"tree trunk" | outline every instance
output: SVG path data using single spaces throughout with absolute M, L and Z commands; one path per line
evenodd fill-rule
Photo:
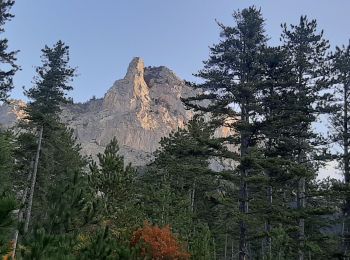
M 239 247 L 240 245 L 239 251 L 240 249 L 239 258 L 241 260 L 246 260 L 247 249 L 246 238 L 246 224 L 244 220 L 240 220 L 240 242 Z M 240 212 L 244 214 L 248 213 L 248 205 L 247 198 L 248 193 L 247 182 L 244 180 L 242 180 L 241 187 L 241 195 Z M 242 179 L 245 179 L 245 170 L 242 177 Z
M 348 85 L 344 85 L 344 97 L 343 95 L 344 100 L 343 109 L 344 113 L 343 118 L 343 145 L 344 153 L 343 158 L 344 172 L 344 176 L 345 184 L 349 186 L 350 180 L 350 176 L 349 153 L 349 147 L 348 124 Z M 344 224 L 343 246 L 343 251 L 344 255 L 347 255 L 349 247 L 349 222 L 348 218 L 350 214 L 350 197 L 346 197 L 345 205 L 344 210 L 344 220 L 345 226 Z
M 248 185 L 246 180 L 247 174 L 247 169 L 241 169 L 241 174 L 240 179 L 241 177 L 240 194 L 240 211 L 243 215 L 248 213 Z M 239 260 L 246 260 L 247 252 L 247 245 L 246 238 L 247 228 L 246 224 L 244 220 L 240 220 L 240 230 L 239 253 Z M 241 162 L 247 156 L 248 148 L 249 144 L 248 135 L 245 130 L 241 134 L 241 144 L 240 148 L 241 158 Z M 249 116 L 246 110 L 245 105 L 242 105 L 242 119 L 245 123 L 249 124 Z
M 191 213 L 195 212 L 194 211 L 195 197 L 196 185 L 196 181 L 195 179 L 192 186 L 192 190 L 190 195 L 191 207 Z
M 24 229 L 24 233 L 26 233 L 28 232 L 29 224 L 31 216 L 31 212 L 33 199 L 34 192 L 36 181 L 37 172 L 38 168 L 40 154 L 42 139 L 43 131 L 43 127 L 42 125 L 39 132 L 39 136 L 37 149 L 34 166 L 32 179 L 29 197 L 27 209 L 25 222 Z
M 305 231 L 305 220 L 304 218 L 300 218 L 299 221 L 299 231 L 298 238 L 299 242 L 298 259 L 300 260 L 304 260 L 304 252 L 303 247 L 304 249 Z M 299 181 L 298 182 L 298 199 L 297 197 L 298 203 L 298 209 L 304 209 L 305 207 L 305 177 L 301 177 Z
M 271 231 L 272 227 L 271 226 L 271 222 L 270 218 L 269 218 L 266 223 L 266 231 L 267 235 L 266 239 L 267 253 L 268 259 L 271 260 L 272 258 L 272 244 Z M 273 200 L 272 193 L 272 189 L 273 189 L 271 185 L 268 188 L 267 192 L 268 198 L 268 202 L 270 209 L 271 211 L 272 209 L 272 204 Z
M 224 259 L 227 260 L 227 254 L 228 240 L 228 235 L 226 232 L 225 237 L 225 242 L 224 255 Z
M 34 161 L 32 159 L 30 166 L 28 175 L 27 180 L 27 184 L 23 193 L 20 206 L 21 206 L 18 213 L 18 223 L 21 223 L 23 220 L 23 216 L 24 206 L 26 201 L 29 188 L 29 183 L 31 179 Z M 19 231 L 20 230 L 16 229 L 13 240 L 13 244 L 12 259 L 15 259 L 16 249 L 18 241 Z
M 231 260 L 234 260 L 234 246 L 233 239 L 231 236 Z

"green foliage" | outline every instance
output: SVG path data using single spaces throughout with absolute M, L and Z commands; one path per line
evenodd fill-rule
M 8 192 L 12 191 L 11 183 L 10 181 L 12 180 L 14 171 L 14 141 L 15 143 L 14 137 L 10 131 L 5 132 L 0 130 L 0 193 Z
M 189 244 L 191 256 L 195 259 L 199 259 L 203 255 L 213 254 L 212 240 L 208 242 L 202 241 L 202 243 L 198 241 L 211 232 L 208 225 L 213 225 L 213 213 L 208 211 L 216 205 L 210 199 L 212 194 L 216 194 L 219 181 L 215 173 L 209 169 L 209 163 L 208 159 L 216 156 L 216 149 L 220 144 L 210 139 L 213 134 L 213 130 L 205 123 L 203 119 L 196 118 L 188 124 L 187 128 L 171 133 L 169 137 L 161 139 L 160 147 L 155 154 L 156 158 L 142 178 L 143 188 L 143 208 L 149 220 L 153 223 L 162 226 L 170 224 L 175 233 L 179 234 L 181 238 Z M 199 249 L 201 246 L 204 251 Z
M 12 231 L 16 224 L 14 217 L 15 217 L 13 212 L 17 206 L 17 202 L 13 192 L 12 184 L 14 171 L 14 159 L 13 155 L 14 151 L 14 140 L 13 136 L 10 132 L 6 132 L 0 131 L 0 256 L 8 252 L 10 244 L 9 244 L 11 237 Z
M 72 237 L 64 235 L 51 235 L 47 234 L 43 228 L 37 228 L 32 232 L 32 236 L 29 240 L 25 240 L 23 244 L 20 248 L 20 259 L 59 259 L 65 259 L 69 260 L 76 259 L 73 254 L 72 249 L 74 245 L 73 243 Z
M 51 48 L 47 46 L 42 50 L 42 66 L 36 68 L 37 75 L 34 79 L 34 86 L 25 92 L 27 97 L 32 100 L 25 109 L 28 115 L 27 119 L 31 120 L 32 123 L 39 125 L 50 125 L 54 120 L 54 122 L 58 120 L 58 114 L 61 110 L 60 105 L 67 103 L 66 92 L 74 89 L 69 84 L 69 83 L 75 75 L 75 69 L 69 66 L 69 47 L 65 45 L 62 41 L 59 41 Z
M 210 260 L 214 258 L 215 258 L 215 246 L 214 239 L 208 226 L 209 225 L 203 224 L 199 224 L 194 228 L 193 237 L 194 238 L 192 238 L 189 246 L 191 254 L 191 259 L 196 260 Z
M 14 216 L 13 211 L 15 210 L 17 205 L 16 201 L 14 197 L 7 196 L 4 194 L 0 194 L 0 256 L 5 254 L 9 252 L 10 248 L 10 236 L 12 232 L 15 225 Z
M 8 253 L 13 232 L 16 224 L 14 210 L 19 208 L 14 195 L 21 195 L 27 187 L 37 148 L 36 130 L 44 129 L 40 153 L 30 228 L 27 234 L 20 234 L 18 259 L 147 259 L 145 244 L 154 245 L 153 252 L 165 250 L 167 257 L 180 248 L 175 237 L 186 244 L 192 259 L 218 259 L 239 255 L 240 259 L 318 259 L 344 258 L 349 250 L 350 178 L 348 118 L 350 75 L 350 46 L 339 48 L 327 57 L 328 41 L 324 39 L 323 32 L 318 30 L 316 21 L 303 16 L 297 25 L 282 25 L 281 47 L 269 47 L 261 10 L 253 6 L 234 13 L 234 25 L 228 26 L 219 23 L 221 41 L 210 48 L 210 56 L 197 75 L 204 83 L 192 86 L 202 93 L 184 100 L 188 107 L 195 111 L 195 116 L 184 129 L 179 129 L 161 140 L 159 149 L 154 153 L 155 160 L 140 174 L 120 155 L 116 138 L 112 139 L 103 153 L 97 155 L 97 162 L 91 160 L 88 168 L 86 158 L 82 157 L 74 135 L 59 119 L 62 104 L 70 101 L 65 94 L 72 89 L 70 82 L 75 75 L 75 69 L 69 66 L 69 47 L 59 40 L 52 48 L 46 46 L 42 51 L 42 65 L 36 69 L 37 75 L 34 80 L 34 86 L 25 92 L 30 100 L 26 109 L 27 116 L 21 124 L 21 131 L 15 136 L 10 132 L 0 132 L 0 256 Z M 316 181 L 317 172 L 329 159 L 326 140 L 314 128 L 319 117 L 330 112 L 332 128 L 330 139 L 343 149 L 331 157 L 339 162 L 346 182 L 332 180 Z M 7 52 L 7 39 L 0 39 L 0 63 L 9 65 L 9 71 L 0 70 L 0 100 L 6 100 L 12 87 L 12 77 L 18 68 L 15 62 L 15 52 Z M 14 2 L 8 0 L 0 2 L 0 33 L 4 32 L 3 25 L 13 17 L 9 12 Z M 148 227 L 150 241 L 141 241 L 145 228 L 137 229 L 145 219 L 159 226 L 171 226 L 176 236 L 171 235 L 170 228 Z M 171 238 L 172 246 L 158 247 L 161 234 Z M 135 234 L 139 235 L 136 248 L 132 244 Z M 184 250 L 182 257 L 190 257 Z
M 139 201 L 136 189 L 135 190 L 136 172 L 132 167 L 131 164 L 125 165 L 123 157 L 119 155 L 119 150 L 117 141 L 114 137 L 106 148 L 103 154 L 98 154 L 99 164 L 98 166 L 95 162 L 91 162 L 90 167 L 89 185 L 93 188 L 94 196 L 98 197 L 103 206 L 103 210 L 101 213 L 101 218 L 106 224 L 110 226 L 111 232 L 117 237 L 124 237 L 124 235 L 130 233 L 132 229 L 140 225 L 143 221 L 143 217 L 139 209 Z
M 86 164 L 85 159 L 79 154 L 80 146 L 75 144 L 75 139 L 72 132 L 59 123 L 56 123 L 56 129 L 47 129 L 43 137 L 41 157 L 39 163 L 37 181 L 37 188 L 34 195 L 32 214 L 33 217 L 32 226 L 41 225 L 46 222 L 46 231 L 50 234 L 57 228 L 62 231 L 68 227 L 64 228 L 60 225 L 68 225 L 68 223 L 62 223 L 61 217 L 69 221 L 69 215 L 80 214 L 80 209 L 84 208 L 84 203 L 88 203 L 86 196 L 89 190 L 87 184 L 87 177 L 83 175 L 83 168 Z M 33 159 L 33 154 L 28 154 L 29 158 L 23 160 L 28 162 Z M 52 214 L 51 218 L 47 220 L 47 216 Z M 51 225 L 56 225 L 61 226 L 55 228 Z M 25 180 L 28 177 L 24 175 Z
M 2 65 L 0 71 L 0 101 L 6 101 L 8 97 L 8 93 L 13 87 L 13 77 L 19 68 L 16 64 L 16 55 L 18 51 L 8 51 L 8 40 L 5 38 L 0 38 L 0 60 L 1 60 L 0 64 Z M 3 34 L 5 31 L 4 26 L 6 22 L 12 19 L 15 16 L 9 12 L 13 5 L 14 5 L 15 1 L 11 0 L 3 0 L 0 4 L 0 34 Z
M 114 260 L 123 259 L 142 259 L 138 257 L 140 251 L 135 247 L 130 249 L 129 245 L 122 245 L 116 241 L 110 233 L 109 229 L 105 228 L 98 232 L 92 237 L 90 238 L 88 243 L 85 244 L 85 247 L 81 248 L 78 255 L 78 259 L 87 259 L 85 260 L 94 259 L 116 259 Z

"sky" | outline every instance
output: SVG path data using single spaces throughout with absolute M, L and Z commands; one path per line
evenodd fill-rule
M 132 58 L 138 56 L 143 58 L 146 66 L 167 66 L 181 78 L 192 81 L 197 80 L 192 74 L 202 68 L 202 61 L 207 59 L 209 54 L 209 46 L 219 42 L 219 29 L 215 20 L 234 26 L 232 15 L 234 11 L 254 5 L 261 8 L 263 15 L 266 20 L 266 31 L 270 38 L 270 45 L 278 45 L 281 32 L 281 23 L 297 24 L 301 15 L 306 15 L 311 19 L 316 19 L 320 30 L 324 30 L 325 36 L 330 42 L 332 47 L 348 44 L 350 37 L 350 0 L 203 0 L 29 0 L 17 0 L 12 10 L 15 18 L 6 24 L 5 36 L 9 41 L 10 50 L 20 50 L 17 58 L 22 70 L 17 73 L 14 79 L 15 88 L 11 94 L 12 98 L 27 100 L 23 94 L 23 87 L 31 88 L 36 66 L 40 66 L 41 49 L 46 45 L 51 46 L 59 40 L 63 40 L 70 48 L 71 66 L 78 68 L 78 76 L 73 83 L 74 89 L 71 94 L 75 102 L 83 102 L 89 100 L 92 96 L 103 97 L 114 81 L 123 77 Z M 334 175 L 335 164 L 331 163 L 321 171 L 321 176 Z
M 167 66 L 180 77 L 187 80 L 197 80 L 191 75 L 202 68 L 202 61 L 208 59 L 209 47 L 219 41 L 219 29 L 215 19 L 227 25 L 233 25 L 232 13 L 236 10 L 254 5 L 261 8 L 266 22 L 266 30 L 270 38 L 271 45 L 278 45 L 281 32 L 280 24 L 285 22 L 289 24 L 297 24 L 300 16 L 305 14 L 318 20 L 319 29 L 323 29 L 332 46 L 347 44 L 350 37 L 350 0 L 228 0 L 55 0 L 17 0 L 12 10 L 15 18 L 6 25 L 6 35 L 11 50 L 19 50 L 18 63 L 22 69 L 14 78 L 15 87 L 10 97 L 25 99 L 23 95 L 23 86 L 30 88 L 35 71 L 35 67 L 40 65 L 41 49 L 46 45 L 51 46 L 59 40 L 63 40 L 70 48 L 71 66 L 78 68 L 78 77 L 73 81 L 74 91 L 70 94 L 76 102 L 84 102 L 93 96 L 102 97 L 115 81 L 123 77 L 132 58 L 138 56 L 143 58 L 146 66 Z

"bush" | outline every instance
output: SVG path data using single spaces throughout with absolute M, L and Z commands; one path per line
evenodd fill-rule
M 171 231 L 170 226 L 166 226 L 162 228 L 156 226 L 152 226 L 147 222 L 145 222 L 143 227 L 134 232 L 131 242 L 131 246 L 140 246 L 142 256 L 148 256 L 155 260 L 160 259 L 172 259 L 183 260 L 190 259 L 190 254 L 185 251 L 175 237 Z

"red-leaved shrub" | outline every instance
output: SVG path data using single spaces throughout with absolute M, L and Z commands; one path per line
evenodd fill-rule
M 157 260 L 161 259 L 178 260 L 185 260 L 190 259 L 190 254 L 185 251 L 175 237 L 171 231 L 170 226 L 166 226 L 160 229 L 158 226 L 152 226 L 147 222 L 145 222 L 143 227 L 134 232 L 131 242 L 131 246 L 139 245 L 141 248 L 141 252 L 142 256 L 149 256 Z

